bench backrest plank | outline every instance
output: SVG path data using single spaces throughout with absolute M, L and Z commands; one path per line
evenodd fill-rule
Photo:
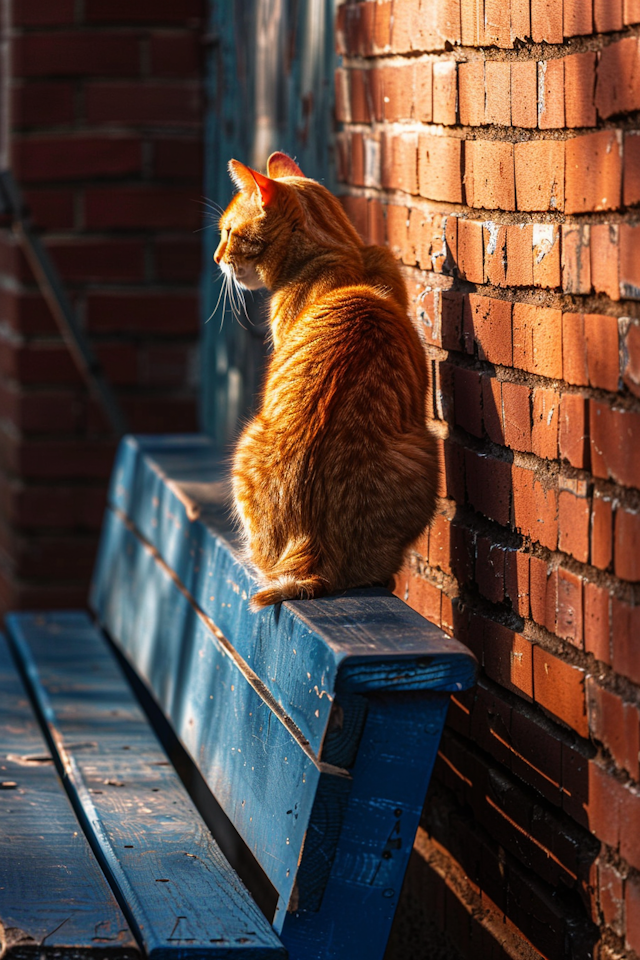
M 100 947 L 116 960 L 127 960 L 139 956 L 136 942 L 78 823 L 55 769 L 52 757 L 9 652 L 5 638 L 0 635 L 0 955 L 13 958 L 70 955 L 81 957 Z
M 186 952 L 248 960 L 285 956 L 282 945 L 219 850 L 159 744 L 103 636 L 83 613 L 55 613 L 45 616 L 21 614 L 8 616 L 7 628 L 63 768 L 75 809 L 112 884 L 126 907 L 132 928 L 149 956 L 155 960 L 179 960 Z
M 98 610 L 100 622 L 113 637 L 151 691 L 225 812 L 260 863 L 286 905 L 291 896 L 320 778 L 339 781 L 332 792 L 328 784 L 323 788 L 338 806 L 348 786 L 348 775 L 319 761 L 286 715 L 275 704 L 229 648 L 194 607 L 153 551 L 113 512 L 105 518 L 101 561 L 109 571 L 109 590 L 104 592 Z

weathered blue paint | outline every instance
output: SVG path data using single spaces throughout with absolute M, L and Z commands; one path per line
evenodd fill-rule
M 352 691 L 432 689 L 454 691 L 473 684 L 476 661 L 462 644 L 449 638 L 387 590 L 357 590 L 311 602 L 289 602 L 255 614 L 249 610 L 248 598 L 258 589 L 257 581 L 239 558 L 239 548 L 229 520 L 229 505 L 223 481 L 224 467 L 211 444 L 199 438 L 129 438 L 120 445 L 109 501 L 126 515 L 179 578 L 204 613 L 210 617 L 301 730 L 317 755 L 321 747 L 336 690 Z M 98 608 L 111 563 L 101 549 L 93 584 L 92 603 Z
M 8 650 L 5 638 L 0 635 L 0 928 L 7 958 L 43 957 L 86 958 L 95 953 L 121 959 L 139 957 L 137 945 L 79 825 L 56 771 L 51 754 Z
M 322 765 L 286 715 L 272 710 L 260 684 L 198 613 L 164 566 L 116 514 L 112 514 L 105 520 L 101 565 L 106 574 L 96 610 L 101 623 L 124 653 L 151 691 L 228 817 L 230 818 L 286 904 L 291 895 L 321 773 L 336 780 Z
M 144 949 L 153 960 L 188 960 L 193 957 L 235 958 L 239 960 L 285 957 L 281 944 L 213 840 L 159 744 L 103 636 L 83 613 L 55 613 L 47 614 L 13 614 L 6 619 L 10 637 L 38 708 L 78 815 Z M 78 877 L 74 898 L 81 903 L 83 894 Z M 67 860 L 65 865 L 72 871 L 74 862 Z
M 399 695 L 378 694 L 370 699 L 367 720 L 352 775 L 353 782 L 331 873 L 318 912 L 288 913 L 279 932 L 292 960 L 351 960 L 356 957 L 377 960 L 383 955 L 417 828 L 443 727 L 449 698 L 445 695 L 430 695 L 426 698 L 404 693 Z

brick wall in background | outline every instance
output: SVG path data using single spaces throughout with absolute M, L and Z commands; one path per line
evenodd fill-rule
M 153 3 L 110 0 L 14 0 L 11 5 L 10 148 L 13 169 L 84 326 L 135 431 L 182 431 L 196 428 L 196 357 L 200 247 L 202 160 L 202 35 L 206 0 L 157 0 Z M 9 228 L 0 229 L 0 608 L 84 603 L 114 448 L 103 415 L 89 396 Z
M 428 413 L 442 446 L 441 510 L 396 583 L 398 595 L 469 645 L 483 666 L 476 691 L 454 699 L 389 955 L 406 959 L 429 955 L 430 941 L 417 934 L 419 912 L 434 918 L 454 957 L 574 959 L 640 957 L 640 95 L 640 3 L 633 0 L 376 0 L 344 3 L 336 11 L 340 65 L 336 75 L 339 177 L 346 207 L 365 239 L 389 245 L 404 268 L 433 379 Z

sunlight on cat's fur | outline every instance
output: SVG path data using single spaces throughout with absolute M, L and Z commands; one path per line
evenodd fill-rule
M 232 290 L 266 288 L 271 291 L 270 322 L 273 345 L 259 412 L 241 435 L 233 459 L 233 486 L 236 510 L 246 536 L 248 554 L 265 586 L 251 601 L 258 608 L 286 599 L 316 597 L 347 588 L 386 584 L 402 564 L 405 551 L 429 523 L 434 513 L 438 474 L 436 444 L 425 423 L 427 372 L 423 348 L 409 319 L 406 289 L 396 262 L 386 247 L 364 246 L 337 199 L 322 185 L 305 177 L 294 161 L 280 152 L 269 157 L 267 177 L 232 159 L 228 169 L 239 190 L 220 219 L 221 240 L 214 257 Z M 238 314 L 242 302 L 233 301 Z

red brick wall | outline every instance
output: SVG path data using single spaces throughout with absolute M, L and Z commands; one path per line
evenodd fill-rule
M 397 593 L 471 647 L 483 666 L 477 690 L 454 700 L 389 956 L 429 956 L 429 943 L 408 936 L 420 911 L 436 920 L 460 957 L 629 958 L 640 955 L 640 215 L 640 2 L 632 0 L 500 0 L 344 2 L 337 12 L 338 47 L 343 59 L 336 76 L 339 171 L 347 208 L 363 236 L 389 245 L 404 267 L 433 380 L 428 412 L 442 445 L 442 501 L 439 514 L 398 579 Z
M 202 176 L 202 32 L 206 0 L 82 0 L 3 0 L 11 60 L 8 92 L 11 108 L 8 136 L 12 167 L 83 324 L 135 431 L 178 431 L 195 429 L 199 273 Z M 0 607 L 80 604 L 84 601 L 114 448 L 103 416 L 88 393 L 7 225 L 0 232 Z

